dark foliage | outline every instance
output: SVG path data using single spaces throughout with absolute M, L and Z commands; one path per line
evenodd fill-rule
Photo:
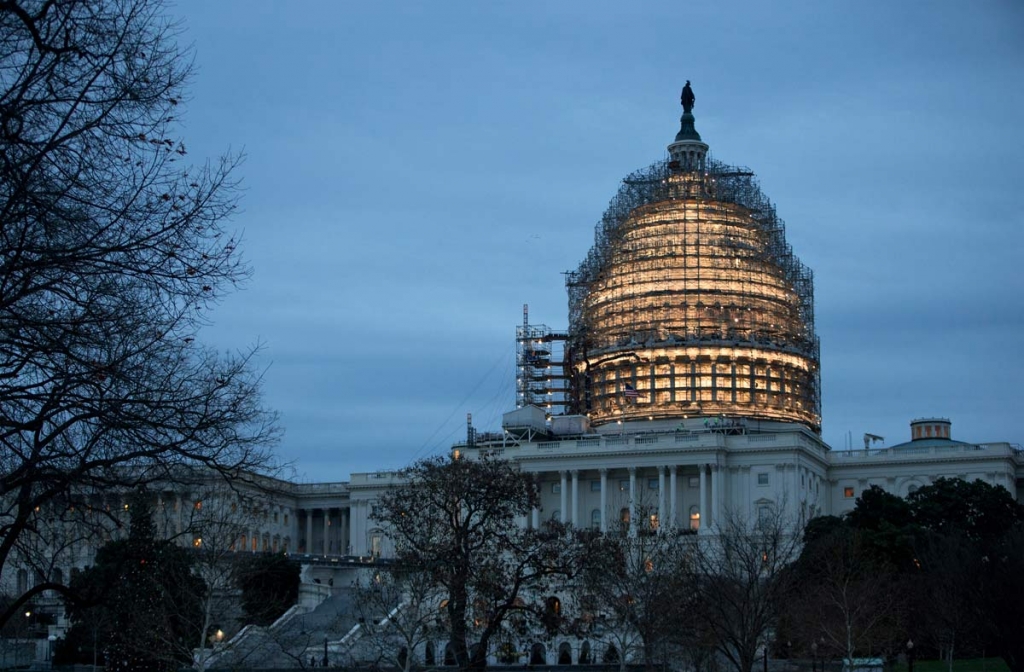
M 108 543 L 98 551 L 95 564 L 72 581 L 72 587 L 81 600 L 69 609 L 73 625 L 68 641 L 74 645 L 62 647 L 62 653 L 74 662 L 92 662 L 91 641 L 98 641 L 100 656 L 108 669 L 117 672 L 134 672 L 174 670 L 189 662 L 188 650 L 193 624 L 200 619 L 201 582 L 190 573 L 190 552 L 170 542 L 156 539 L 151 510 L 144 495 L 133 499 L 131 506 L 131 523 L 128 538 Z

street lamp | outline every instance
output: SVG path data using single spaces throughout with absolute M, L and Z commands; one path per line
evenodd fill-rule
M 908 639 L 906 646 L 907 652 L 908 668 L 908 672 L 913 672 L 913 662 L 914 664 L 913 651 L 914 644 L 912 639 Z
M 818 645 L 816 641 L 811 643 L 812 661 L 812 672 L 817 672 L 817 668 L 816 664 L 817 658 Z

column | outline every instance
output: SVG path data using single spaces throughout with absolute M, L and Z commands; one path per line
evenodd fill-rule
M 699 511 L 700 515 L 699 532 L 706 534 L 710 518 L 708 503 L 707 472 L 706 474 L 707 465 L 699 464 Z
M 600 509 L 601 513 L 600 518 L 600 530 L 603 534 L 607 532 L 607 481 L 608 471 L 605 467 L 600 470 Z
M 313 527 L 312 514 L 313 510 L 310 508 L 305 508 L 306 522 L 306 536 L 304 552 L 308 554 L 313 553 Z
M 330 527 L 329 516 L 329 508 L 323 508 L 323 525 L 322 554 L 327 555 L 330 549 L 329 542 L 329 531 Z
M 636 534 L 637 527 L 636 514 L 636 467 L 628 467 L 629 477 L 629 524 L 628 533 L 632 536 Z
M 532 529 L 537 530 L 540 528 L 540 511 L 539 506 L 534 506 L 532 510 Z
M 580 500 L 579 485 L 579 474 L 578 470 L 571 470 L 571 482 L 572 486 L 571 495 L 572 500 L 571 504 L 572 516 L 572 523 L 574 527 L 579 527 L 579 504 Z
M 669 525 L 674 528 L 677 524 L 677 467 L 673 465 L 669 467 L 669 484 L 670 502 Z
M 659 488 L 658 497 L 658 532 L 660 533 L 663 527 L 667 524 L 666 505 L 666 468 L 662 466 L 657 467 Z
M 722 474 L 722 468 L 717 464 L 712 464 L 712 490 L 711 494 L 712 500 L 712 521 L 715 526 L 720 525 L 720 507 L 723 493 Z
M 560 478 L 560 522 L 567 523 L 569 519 L 568 513 L 567 490 L 567 473 L 564 469 L 559 472 Z
M 342 522 L 338 535 L 339 541 L 339 552 L 345 555 L 351 555 L 350 545 L 351 509 L 339 508 L 339 517 Z
M 352 555 L 362 555 L 358 541 L 359 514 L 358 510 L 359 500 L 350 501 L 349 508 L 349 550 Z

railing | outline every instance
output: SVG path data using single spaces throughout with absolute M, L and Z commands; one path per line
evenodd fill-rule
M 1019 453 L 1008 443 L 996 444 L 957 444 L 946 446 L 928 446 L 916 447 L 912 446 L 898 449 L 832 451 L 831 456 L 833 462 L 846 462 L 872 460 L 886 461 L 897 460 L 910 456 L 933 456 L 937 457 L 954 454 L 969 456 L 974 455 L 980 457 L 1016 457 L 1020 459 Z

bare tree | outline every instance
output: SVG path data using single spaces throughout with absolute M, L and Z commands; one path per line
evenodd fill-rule
M 782 514 L 784 504 L 760 510 L 758 520 L 752 522 L 734 514 L 727 514 L 708 535 L 698 535 L 692 547 L 687 591 L 692 598 L 687 607 L 692 618 L 698 621 L 704 633 L 702 637 L 739 672 L 750 672 L 758 654 L 768 646 L 770 635 L 777 622 L 780 607 L 789 587 L 787 567 L 797 558 L 800 542 L 795 528 Z
M 689 550 L 694 536 L 676 529 L 642 527 L 632 535 L 626 524 L 619 531 L 599 537 L 584 572 L 581 588 L 584 594 L 583 605 L 586 610 L 583 626 L 587 630 L 597 626 L 603 635 L 614 642 L 619 652 L 620 669 L 625 670 L 628 661 L 640 659 L 649 670 L 667 661 L 669 649 L 687 600 L 685 592 Z M 642 503 L 634 506 L 641 521 L 651 520 L 652 507 Z
M 522 596 L 546 594 L 555 581 L 563 582 L 578 574 L 582 555 L 573 539 L 558 526 L 543 530 L 528 530 L 519 524 L 539 501 L 538 488 L 532 476 L 521 473 L 513 463 L 496 459 L 437 458 L 420 461 L 403 472 L 404 483 L 380 497 L 376 519 L 386 524 L 395 542 L 397 561 L 430 576 L 442 598 L 456 664 L 462 669 L 484 669 L 492 640 L 499 638 L 509 616 L 537 610 Z
M 164 16 L 160 0 L 1 0 L 0 5 L 0 283 L 0 555 L 0 570 L 39 542 L 44 520 L 55 519 L 80 529 L 94 521 L 80 501 L 88 493 L 113 487 L 129 489 L 154 480 L 176 480 L 199 466 L 233 479 L 268 468 L 271 458 L 268 447 L 276 436 L 275 418 L 260 405 L 260 377 L 250 370 L 252 351 L 222 356 L 198 345 L 196 338 L 208 310 L 250 272 L 238 256 L 236 239 L 223 226 L 236 204 L 232 157 L 190 167 L 176 125 L 191 66 L 191 57 L 177 46 L 177 27 Z M 49 578 L 24 592 L 0 616 L 1 624 L 41 590 L 68 591 L 63 583 Z
M 239 540 L 257 526 L 267 503 L 265 496 L 256 490 L 244 495 L 223 487 L 214 487 L 197 495 L 202 503 L 201 507 L 191 507 L 191 519 L 184 530 L 182 542 L 192 546 L 191 574 L 201 580 L 198 584 L 182 581 L 182 585 L 199 585 L 203 588 L 194 596 L 199 606 L 200 618 L 192 624 L 192 639 L 186 641 L 187 653 L 193 660 L 193 667 L 198 672 L 204 672 L 211 658 L 224 638 L 233 634 L 237 607 L 237 580 L 242 569 L 239 554 Z
M 355 597 L 359 621 L 358 642 L 354 645 L 358 653 L 355 657 L 360 662 L 368 662 L 408 672 L 424 663 L 416 653 L 440 633 L 447 630 L 438 590 L 430 576 L 414 568 L 394 567 L 375 570 L 370 579 L 357 583 Z
M 877 553 L 863 533 L 854 529 L 840 527 L 832 533 L 813 542 L 802 555 L 795 578 L 797 582 L 788 611 L 800 640 L 815 643 L 817 652 L 826 657 L 854 658 L 889 654 L 905 640 L 901 621 L 907 597 L 905 583 L 892 567 L 878 561 Z

